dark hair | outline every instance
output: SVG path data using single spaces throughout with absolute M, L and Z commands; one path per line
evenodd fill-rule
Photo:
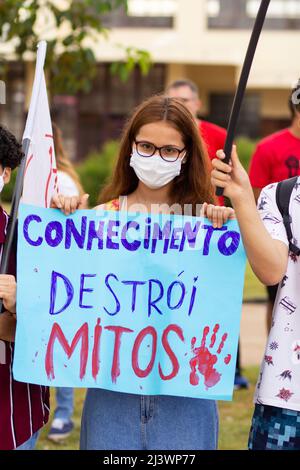
M 21 144 L 16 140 L 15 136 L 4 127 L 0 125 L 0 163 L 4 169 L 4 167 L 12 168 L 12 170 L 19 166 L 24 155 Z
M 165 121 L 181 134 L 187 153 L 186 163 L 182 165 L 181 173 L 173 181 L 171 192 L 172 203 L 179 203 L 184 210 L 184 204 L 191 204 L 193 208 L 193 214 L 196 214 L 196 205 L 204 202 L 215 203 L 213 189 L 210 182 L 210 164 L 206 148 L 200 137 L 198 128 L 194 118 L 190 112 L 180 100 L 163 96 L 155 96 L 148 99 L 137 108 L 125 128 L 122 139 L 118 158 L 111 182 L 105 187 L 100 196 L 100 203 L 108 202 L 121 196 L 129 195 L 137 188 L 139 180 L 129 163 L 133 142 L 142 126 L 151 123 Z
M 167 86 L 166 92 L 167 92 L 171 89 L 175 89 L 180 88 L 184 86 L 186 86 L 190 88 L 190 90 L 198 96 L 199 94 L 199 89 L 197 85 L 192 81 L 188 79 L 179 79 L 174 81 Z
M 300 112 L 300 79 L 299 79 L 297 84 L 292 90 L 289 97 L 289 107 L 293 118 L 295 117 L 296 113 L 297 112 L 295 111 Z

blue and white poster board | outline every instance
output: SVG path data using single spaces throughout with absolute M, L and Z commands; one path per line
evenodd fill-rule
M 207 219 L 189 216 L 150 214 L 87 210 L 77 211 L 74 215 L 66 216 L 57 210 L 22 205 L 20 209 L 18 237 L 17 312 L 17 327 L 14 362 L 15 380 L 52 386 L 89 387 L 145 395 L 160 394 L 223 400 L 230 400 L 232 396 L 240 322 L 245 266 L 245 255 L 237 222 L 231 220 L 221 229 L 215 229 Z

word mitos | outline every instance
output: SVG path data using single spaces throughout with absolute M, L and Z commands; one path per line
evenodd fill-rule
M 215 242 L 220 255 L 231 256 L 237 251 L 241 241 L 239 231 L 230 230 L 227 225 L 220 228 L 215 228 L 205 219 L 193 217 L 156 214 L 135 216 L 124 212 L 107 212 L 108 215 L 103 218 L 94 216 L 80 215 L 69 217 L 60 216 L 58 220 L 44 222 L 38 214 L 31 214 L 26 217 L 22 226 L 24 238 L 31 247 L 38 247 L 46 244 L 53 249 L 60 247 L 67 250 L 71 248 L 88 251 L 95 250 L 149 251 L 153 253 L 165 254 L 173 250 L 181 252 L 188 250 L 200 251 L 203 256 L 209 255 L 211 242 Z

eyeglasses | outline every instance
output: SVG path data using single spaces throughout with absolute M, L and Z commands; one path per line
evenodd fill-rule
M 138 141 L 134 140 L 136 147 L 137 153 L 142 157 L 148 158 L 153 156 L 158 149 L 159 154 L 162 159 L 168 162 L 175 162 L 179 157 L 185 149 L 185 146 L 183 149 L 179 149 L 170 145 L 162 146 L 163 147 L 158 147 L 151 143 L 144 141 Z

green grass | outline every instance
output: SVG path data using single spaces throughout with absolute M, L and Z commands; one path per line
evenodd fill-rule
M 254 407 L 253 400 L 256 382 L 259 374 L 259 368 L 255 366 L 244 369 L 243 373 L 250 382 L 250 386 L 248 390 L 244 390 L 234 391 L 233 402 L 219 402 L 220 420 L 219 450 L 243 450 L 247 449 L 248 437 L 251 424 L 252 415 Z
M 247 263 L 245 277 L 244 297 L 244 301 L 265 301 L 266 299 L 266 290 L 264 285 L 257 279 L 250 266 L 248 262 Z
M 244 374 L 250 381 L 250 388 L 247 390 L 242 390 L 234 392 L 233 402 L 219 402 L 220 420 L 219 450 L 242 450 L 247 448 L 247 444 L 253 409 L 253 404 L 252 404 L 255 385 L 258 375 L 258 367 L 250 367 L 245 369 Z M 47 433 L 49 429 L 49 424 L 43 429 L 37 445 L 37 449 L 42 450 L 75 450 L 79 448 L 80 420 L 85 391 L 78 388 L 75 392 L 75 415 L 74 413 L 75 430 L 66 441 L 62 444 L 55 445 L 47 439 Z M 55 405 L 53 400 L 54 394 L 54 390 L 52 390 L 51 409 L 53 410 Z

